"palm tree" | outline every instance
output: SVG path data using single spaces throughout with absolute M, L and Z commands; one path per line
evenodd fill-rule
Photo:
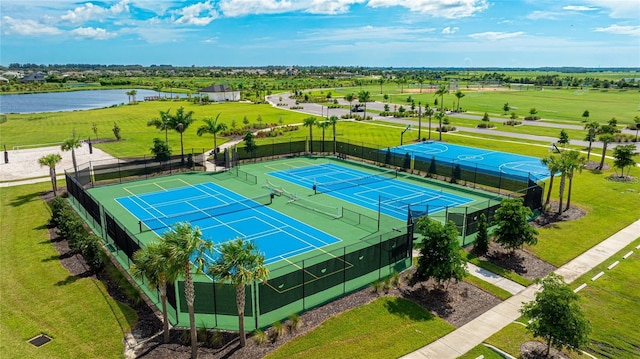
M 635 142 L 638 142 L 638 134 L 640 130 L 640 116 L 635 115 L 637 116 L 634 117 L 635 129 L 636 131 Z
M 587 162 L 586 158 L 583 156 L 581 156 L 579 151 L 572 150 L 563 152 L 563 156 L 565 157 L 565 166 L 568 173 L 569 184 L 567 194 L 567 200 L 566 207 L 564 211 L 568 210 L 570 207 L 573 177 L 576 170 L 580 172 Z
M 160 118 L 156 118 L 152 119 L 147 122 L 147 126 L 153 126 L 160 130 L 165 131 L 165 143 L 169 144 L 168 143 L 168 131 L 171 127 L 171 121 L 170 108 L 166 111 L 159 110 Z
M 349 104 L 349 110 L 350 116 L 352 113 L 352 103 L 355 98 L 355 94 L 351 93 L 349 93 L 344 97 L 347 102 L 348 100 Z
M 426 116 L 428 116 L 429 120 L 429 131 L 428 138 L 430 141 L 431 137 L 431 123 L 432 117 L 434 113 L 434 110 L 427 105 L 425 109 L 424 114 Z
M 407 82 L 407 79 L 403 77 L 398 77 L 396 80 L 396 81 L 401 87 L 401 93 L 403 93 L 404 84 L 408 83 Z
M 183 138 L 183 134 L 189 126 L 189 125 L 195 121 L 192 116 L 193 116 L 194 112 L 192 111 L 185 112 L 183 107 L 181 107 L 176 111 L 176 115 L 170 116 L 170 127 L 176 130 L 180 134 L 181 150 L 181 162 L 184 163 L 184 153 Z
M 378 82 L 380 86 L 380 94 L 382 94 L 382 87 L 385 81 L 384 77 L 380 77 L 378 80 Z
M 184 277 L 184 282 L 185 298 L 189 313 L 191 344 L 191 358 L 197 358 L 197 338 L 194 308 L 195 292 L 192 273 L 195 264 L 195 269 L 196 273 L 202 272 L 204 264 L 204 252 L 212 250 L 213 243 L 202 239 L 202 232 L 198 227 L 192 228 L 189 223 L 178 223 L 174 225 L 173 230 L 163 233 L 161 237 L 161 244 L 166 251 L 166 261 L 169 269 L 169 273 L 175 273 L 176 277 L 180 275 Z M 191 257 L 195 258 L 192 263 Z
M 303 120 L 303 126 L 308 127 L 310 132 L 309 131 L 310 137 L 310 152 L 313 153 L 313 137 L 312 133 L 313 127 L 316 123 L 317 121 L 315 117 L 309 117 Z
M 595 138 L 595 136 L 599 127 L 599 123 L 594 121 L 586 124 L 585 125 L 584 129 L 588 130 L 588 134 L 587 136 L 589 143 L 588 149 L 587 160 L 588 161 L 590 157 L 590 153 L 592 148 L 592 143 Z
M 456 111 L 459 111 L 460 107 L 460 99 L 466 95 L 460 90 L 458 90 L 455 92 L 455 96 L 458 100 L 457 104 L 457 108 Z
M 366 120 L 367 116 L 366 115 L 367 106 L 367 102 L 369 102 L 371 98 L 370 93 L 369 91 L 360 91 L 358 94 L 358 100 L 360 103 L 364 103 L 364 109 L 363 116 L 363 120 Z
M 438 119 L 439 123 L 439 130 L 438 128 L 439 136 L 439 141 L 442 141 L 442 123 L 445 116 L 444 112 L 442 111 L 440 111 L 436 113 L 435 117 Z
M 443 98 L 445 94 L 449 93 L 449 92 L 445 85 L 440 85 L 439 89 L 435 92 L 434 96 L 439 96 L 441 97 L 440 104 L 440 111 L 443 112 L 443 108 L 444 104 Z
M 258 252 L 254 242 L 248 241 L 239 238 L 235 240 L 226 242 L 218 248 L 220 255 L 216 261 L 208 267 L 208 273 L 213 277 L 222 281 L 230 281 L 235 286 L 236 292 L 236 303 L 238 312 L 239 328 L 240 347 L 244 347 L 246 342 L 244 326 L 245 286 L 252 283 L 257 280 L 265 283 L 269 274 L 268 270 L 264 264 L 264 255 Z
M 598 139 L 603 143 L 603 150 L 600 163 L 598 169 L 603 170 L 606 153 L 607 147 L 610 142 L 613 142 L 614 138 L 612 134 L 608 133 L 603 133 L 605 134 L 600 135 Z
M 204 125 L 200 126 L 197 131 L 197 135 L 201 136 L 204 134 L 212 134 L 214 141 L 214 158 L 217 151 L 217 134 L 227 129 L 227 125 L 223 123 L 217 123 L 221 113 L 219 113 L 214 120 L 210 117 L 203 119 Z
M 77 178 L 79 174 L 78 173 L 77 162 L 76 158 L 75 151 L 76 148 L 80 148 L 82 144 L 78 138 L 76 138 L 75 129 L 73 132 L 73 137 L 65 140 L 62 144 L 61 146 L 61 150 L 64 151 L 71 151 L 74 170 L 76 178 Z
M 39 161 L 40 166 L 49 166 L 49 172 L 51 180 L 53 192 L 54 192 L 54 196 L 57 196 L 57 187 L 56 172 L 55 167 L 62 159 L 61 155 L 57 153 L 53 154 L 46 155 L 40 158 Z
M 133 89 L 135 90 L 131 90 L 130 93 L 132 98 L 132 102 L 135 103 L 136 103 L 136 100 L 137 90 Z
M 164 343 L 168 343 L 170 339 L 169 336 L 169 326 L 167 306 L 167 283 L 172 283 L 177 279 L 176 273 L 172 272 L 167 260 L 167 250 L 160 243 L 154 242 L 144 247 L 134 253 L 134 264 L 131 265 L 130 270 L 131 275 L 136 279 L 140 280 L 147 279 L 150 288 L 156 288 L 160 294 L 163 317 L 163 326 L 164 330 L 163 337 Z
M 325 131 L 329 126 L 330 125 L 329 121 L 323 121 L 321 122 L 316 122 L 317 128 L 318 126 L 321 130 L 322 128 L 322 152 L 325 152 L 325 145 L 324 147 L 325 139 Z
M 547 196 L 545 202 L 545 206 L 548 206 L 550 202 L 550 196 L 552 191 L 554 178 L 556 173 L 560 170 L 560 162 L 558 157 L 551 155 L 542 159 L 542 163 L 549 169 L 550 174 L 550 178 L 549 187 L 547 192 Z
M 422 93 L 422 88 L 424 81 L 424 79 L 420 76 L 416 78 L 416 82 L 420 83 L 419 84 L 419 92 Z
M 336 131 L 336 126 L 339 119 L 337 116 L 330 116 L 328 120 L 329 124 L 332 126 L 333 134 L 333 140 L 334 146 L 333 150 L 334 154 L 337 152 Z

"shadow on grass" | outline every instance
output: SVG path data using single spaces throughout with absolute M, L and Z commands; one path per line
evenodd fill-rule
M 10 203 L 10 205 L 14 207 L 19 207 L 26 204 L 34 201 L 35 200 L 42 200 L 40 199 L 41 193 L 39 192 L 35 192 L 29 194 L 17 196 Z
M 69 253 L 66 253 L 57 255 L 53 255 L 47 258 L 42 259 L 41 261 L 44 262 L 57 261 L 70 258 L 75 254 L 67 252 Z
M 77 275 L 71 275 L 67 276 L 64 280 L 56 282 L 54 286 L 62 286 L 71 284 L 81 279 L 91 277 L 94 273 L 91 271 L 87 271 Z
M 409 319 L 413 321 L 426 321 L 434 319 L 435 317 L 433 314 L 425 310 L 413 302 L 405 299 L 399 298 L 393 298 L 385 303 L 385 307 L 389 313 L 400 317 Z

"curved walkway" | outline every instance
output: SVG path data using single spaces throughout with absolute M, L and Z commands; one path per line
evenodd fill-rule
M 407 359 L 423 359 L 427 358 L 440 359 L 456 358 L 464 354 L 521 316 L 519 311 L 523 303 L 534 299 L 536 293 L 539 289 L 539 285 L 531 285 L 521 292 L 508 299 L 456 330 L 428 345 L 403 357 Z M 585 252 L 573 260 L 554 271 L 563 277 L 566 282 L 570 283 L 622 249 L 640 236 L 640 219 Z

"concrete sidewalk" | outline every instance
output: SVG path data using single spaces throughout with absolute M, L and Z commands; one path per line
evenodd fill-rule
M 505 290 L 514 295 L 523 291 L 526 287 L 494 273 L 479 267 L 471 263 L 467 263 L 467 269 L 470 274 L 494 285 L 500 288 Z
M 408 354 L 401 358 L 414 359 L 422 359 L 427 358 L 440 359 L 457 358 L 481 343 L 489 337 L 520 317 L 519 310 L 524 302 L 532 301 L 535 297 L 535 293 L 539 290 L 539 285 L 532 285 L 524 290 L 498 305 L 451 333 L 414 352 Z M 633 223 L 587 251 L 573 260 L 556 270 L 555 273 L 563 276 L 568 283 L 570 283 L 632 242 L 640 236 L 640 219 Z

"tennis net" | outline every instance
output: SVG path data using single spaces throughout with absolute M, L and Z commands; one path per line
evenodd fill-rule
M 352 187 L 359 186 L 392 179 L 397 178 L 397 170 L 393 169 L 392 169 L 374 174 L 364 176 L 350 179 L 330 182 L 320 183 L 315 183 L 315 191 L 318 193 L 324 193 L 348 188 Z
M 287 203 L 296 205 L 309 210 L 313 211 L 317 213 L 323 214 L 333 218 L 341 218 L 342 207 L 335 207 L 315 202 L 301 197 L 296 196 L 289 201 Z
M 179 222 L 187 222 L 191 223 L 228 214 L 272 204 L 271 194 L 267 194 L 259 196 L 225 204 L 209 207 L 187 212 L 178 213 L 165 216 L 160 216 L 144 220 L 142 224 L 147 228 L 140 227 L 142 231 L 157 230 L 169 227 Z

